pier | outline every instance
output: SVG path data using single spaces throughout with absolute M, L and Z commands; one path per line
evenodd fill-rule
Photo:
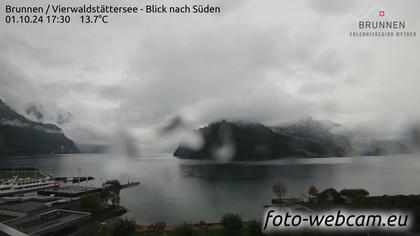
M 128 188 L 140 185 L 140 182 L 127 182 L 129 183 L 123 184 L 121 185 L 122 189 Z

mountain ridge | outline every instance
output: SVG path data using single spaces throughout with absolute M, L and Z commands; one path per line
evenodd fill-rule
M 16 112 L 11 108 L 0 98 L 0 156 L 17 155 L 55 154 L 72 153 L 78 153 L 79 151 L 77 147 L 73 141 L 64 135 L 63 131 L 57 126 L 53 124 L 46 124 L 29 120 L 22 115 Z
M 296 123 L 291 123 L 281 126 L 268 126 L 258 123 L 219 121 L 211 123 L 207 126 L 197 130 L 203 139 L 203 146 L 197 150 L 182 144 L 180 144 L 172 155 L 181 159 L 213 159 L 225 161 L 235 160 L 242 161 L 279 159 L 289 157 L 301 157 L 305 158 L 318 157 L 338 157 L 362 155 L 372 155 L 405 154 L 410 153 L 409 147 L 398 140 L 373 140 L 361 147 L 352 144 L 350 136 L 333 131 L 342 125 L 331 121 L 325 120 L 318 121 L 311 118 L 307 118 Z

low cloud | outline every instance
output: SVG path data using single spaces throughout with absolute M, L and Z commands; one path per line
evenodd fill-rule
M 167 131 L 178 126 L 180 122 L 167 122 L 175 116 L 183 120 L 182 132 L 222 119 L 261 122 L 269 125 L 282 123 L 309 115 L 317 119 L 329 119 L 354 127 L 365 127 L 371 135 L 384 137 L 394 135 L 407 124 L 420 118 L 417 106 L 420 69 L 418 63 L 419 39 L 384 40 L 380 39 L 349 39 L 348 32 L 358 17 L 365 16 L 376 3 L 372 1 L 358 1 L 354 2 L 321 0 L 292 3 L 273 1 L 263 2 L 248 0 L 238 2 L 220 3 L 223 8 L 222 15 L 187 15 L 167 16 L 147 15 L 115 17 L 110 25 L 91 27 L 75 24 L 58 27 L 47 25 L 32 26 L 26 25 L 5 25 L 0 36 L 0 95 L 12 107 L 23 115 L 28 104 L 35 104 L 37 109 L 31 109 L 25 114 L 37 120 L 59 124 L 68 136 L 78 142 L 89 143 L 112 143 L 122 125 L 129 133 L 131 142 L 143 152 L 170 151 L 175 144 L 162 136 L 157 126 Z M 410 10 L 419 8 L 419 1 L 411 0 L 403 3 L 383 1 L 382 6 L 391 13 L 408 21 L 411 29 L 419 31 L 419 16 Z M 185 133 L 186 141 L 192 135 Z M 33 1 L 33 6 L 42 1 Z M 129 4 L 139 4 L 136 0 Z

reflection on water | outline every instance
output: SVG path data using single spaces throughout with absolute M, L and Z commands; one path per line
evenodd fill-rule
M 87 183 L 93 185 L 99 185 L 106 180 L 116 178 L 122 182 L 133 181 L 141 181 L 140 186 L 123 190 L 121 194 L 121 204 L 129 209 L 128 216 L 133 217 L 140 223 L 151 223 L 159 221 L 164 221 L 168 223 L 176 223 L 182 221 L 196 222 L 202 219 L 208 222 L 218 221 L 224 212 L 238 212 L 246 219 L 259 218 L 261 213 L 261 206 L 270 202 L 272 197 L 271 186 L 278 181 L 282 181 L 288 188 L 288 196 L 295 196 L 305 193 L 311 184 L 315 184 L 320 190 L 330 187 L 339 189 L 346 188 L 367 188 L 372 195 L 420 193 L 420 157 L 412 156 L 366 157 L 344 158 L 310 159 L 297 159 L 257 162 L 241 162 L 226 164 L 217 164 L 206 161 L 180 160 L 173 158 L 147 158 L 121 161 L 106 155 L 81 155 L 58 155 L 27 157 L 14 157 L 0 158 L 0 167 L 38 167 L 48 173 L 57 176 L 64 176 L 89 175 L 95 177 L 95 181 Z M 110 162 L 114 169 L 120 169 L 124 171 L 109 171 Z

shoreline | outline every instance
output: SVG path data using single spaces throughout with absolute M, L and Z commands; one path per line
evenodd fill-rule
M 219 229 L 223 229 L 223 227 L 222 223 L 219 222 L 215 223 L 190 223 L 187 222 L 187 224 L 193 226 L 194 229 L 205 229 L 210 230 Z M 139 232 L 146 232 L 148 231 L 148 227 L 149 227 L 155 224 L 147 224 L 137 223 L 136 221 L 136 231 Z M 176 227 L 179 226 L 179 222 L 178 224 L 166 224 L 164 230 L 166 231 L 170 231 L 175 230 Z M 241 222 L 245 225 L 250 223 L 253 221 L 243 221 Z

